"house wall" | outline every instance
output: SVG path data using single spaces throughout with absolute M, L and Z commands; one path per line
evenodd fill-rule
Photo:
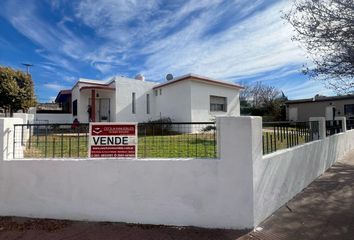
M 240 116 L 240 111 L 239 90 L 234 88 L 225 87 L 216 85 L 207 84 L 200 82 L 194 81 L 190 81 L 191 91 L 191 117 L 191 121 L 197 121 L 204 122 L 213 120 L 217 116 Z M 210 112 L 210 95 L 216 96 L 225 97 L 227 98 L 227 112 Z
M 153 93 L 152 88 L 156 83 L 118 77 L 116 80 L 116 111 L 115 113 L 116 117 L 116 121 L 129 122 L 144 122 L 149 120 L 153 118 L 154 107 L 153 100 Z M 136 103 L 135 114 L 132 113 L 132 93 L 135 92 Z M 146 95 L 150 93 L 150 114 L 147 114 L 147 110 Z
M 158 95 L 153 94 L 154 98 L 155 105 L 154 118 L 158 119 L 161 117 L 170 117 L 172 121 L 177 122 L 188 122 L 192 121 L 191 114 L 191 81 L 187 80 L 179 82 L 157 89 Z M 163 90 L 160 95 L 160 89 Z
M 289 117 L 289 108 L 297 108 L 298 110 L 298 121 L 307 121 L 311 117 L 325 117 L 326 115 L 326 107 L 330 106 L 334 106 L 336 109 L 336 116 L 345 116 L 344 113 L 344 105 L 349 104 L 354 104 L 354 99 L 350 100 L 340 100 L 330 101 L 314 102 L 298 103 L 294 103 L 288 104 L 287 109 L 287 119 L 290 120 Z

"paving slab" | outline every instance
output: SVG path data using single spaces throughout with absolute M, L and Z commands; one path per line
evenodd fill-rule
M 354 151 L 351 151 L 342 159 L 338 162 L 285 205 L 279 209 L 271 216 L 262 223 L 253 231 L 241 237 L 237 240 L 334 240 L 354 240 Z

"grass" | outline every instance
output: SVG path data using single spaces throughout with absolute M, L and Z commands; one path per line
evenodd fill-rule
M 196 134 L 177 134 L 165 136 L 138 136 L 138 157 L 141 158 L 216 158 L 216 141 L 214 138 L 214 134 L 204 133 L 200 133 Z M 24 154 L 24 158 L 68 158 L 73 157 L 84 158 L 88 156 L 88 139 L 86 135 L 79 135 L 81 136 L 67 134 L 59 135 L 51 134 L 53 135 L 41 136 L 32 136 L 27 142 Z
M 295 132 L 289 132 L 288 135 L 284 135 L 276 134 L 268 129 L 263 129 L 263 135 L 262 133 L 263 141 L 263 154 L 267 154 L 275 151 L 292 147 L 303 144 L 310 141 L 309 135 L 302 134 L 298 134 Z

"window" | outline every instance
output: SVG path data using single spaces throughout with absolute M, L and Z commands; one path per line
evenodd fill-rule
M 77 100 L 74 100 L 72 104 L 73 104 L 73 116 L 77 116 Z
M 344 105 L 344 114 L 347 115 L 354 115 L 354 104 L 348 104 Z
M 227 101 L 226 97 L 212 96 L 210 96 L 210 111 L 213 112 L 227 112 Z
M 156 88 L 154 91 L 155 96 L 158 96 L 158 90 Z
M 146 105 L 147 103 L 146 108 L 147 114 L 150 114 L 150 94 L 147 94 L 146 97 Z
M 136 99 L 135 92 L 133 92 L 132 95 L 132 113 L 135 114 L 136 112 Z
M 162 91 L 161 87 L 159 91 L 160 95 L 162 95 Z

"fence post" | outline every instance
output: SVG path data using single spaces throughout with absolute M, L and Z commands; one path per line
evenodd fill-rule
M 310 117 L 309 120 L 310 122 L 317 121 L 319 125 L 319 139 L 323 139 L 326 138 L 326 121 L 325 117 Z
M 21 144 L 16 145 L 16 150 L 14 147 L 14 124 L 23 124 L 23 120 L 19 118 L 0 118 L 0 161 L 4 160 L 8 160 L 12 159 L 14 155 L 14 151 L 16 151 L 18 157 L 21 158 L 23 157 L 23 148 Z M 21 139 L 21 135 L 18 136 L 17 134 L 16 138 Z M 16 133 L 20 134 L 20 132 Z
M 222 176 L 222 183 L 219 188 L 225 189 L 223 207 L 221 208 L 228 210 L 235 219 L 230 220 L 238 223 L 243 222 L 237 227 L 250 228 L 254 228 L 254 172 L 258 172 L 254 167 L 256 162 L 262 162 L 262 121 L 260 117 L 243 116 L 239 117 L 217 117 L 216 122 L 218 138 L 217 139 L 220 168 L 220 173 Z
M 335 119 L 336 120 L 342 121 L 342 132 L 346 132 L 347 130 L 346 121 L 346 117 L 342 116 L 336 116 Z

